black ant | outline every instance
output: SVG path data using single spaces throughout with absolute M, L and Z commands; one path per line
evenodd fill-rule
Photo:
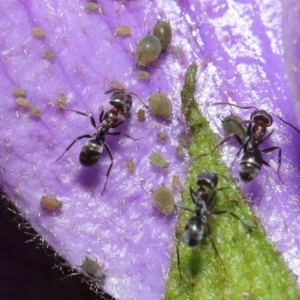
M 239 173 L 240 177 L 243 182 L 250 182 L 257 176 L 262 166 L 265 165 L 270 167 L 269 163 L 262 158 L 262 153 L 268 153 L 278 149 L 278 169 L 277 171 L 278 177 L 283 184 L 283 182 L 280 176 L 281 158 L 282 151 L 280 146 L 273 146 L 262 150 L 259 149 L 260 145 L 270 138 L 274 131 L 274 129 L 266 135 L 268 127 L 272 126 L 273 120 L 271 114 L 274 115 L 286 124 L 290 126 L 300 134 L 300 130 L 277 115 L 273 113 L 269 113 L 264 110 L 260 110 L 255 107 L 250 106 L 246 107 L 242 107 L 231 103 L 227 103 L 219 102 L 212 105 L 230 105 L 244 109 L 255 108 L 250 117 L 250 120 L 242 121 L 242 123 L 247 124 L 246 136 L 243 140 L 234 128 L 233 132 L 212 150 L 212 152 L 218 147 L 234 136 L 241 146 L 235 157 L 232 166 L 234 163 L 236 158 L 243 149 L 244 153 L 239 164 Z
M 182 205 L 176 205 L 180 208 L 189 211 L 193 212 L 197 215 L 187 221 L 182 235 L 177 244 L 177 258 L 178 268 L 180 275 L 180 283 L 181 281 L 180 262 L 179 247 L 179 243 L 183 240 L 187 243 L 189 247 L 193 248 L 197 247 L 199 243 L 203 238 L 204 233 L 206 233 L 211 242 L 213 247 L 216 254 L 219 258 L 224 268 L 225 268 L 224 264 L 218 252 L 215 244 L 212 237 L 212 233 L 211 228 L 208 222 L 208 215 L 217 215 L 226 214 L 226 213 L 231 215 L 240 221 L 246 226 L 248 227 L 248 225 L 240 219 L 237 215 L 232 212 L 225 210 L 215 211 L 211 211 L 210 209 L 216 196 L 217 192 L 226 189 L 225 187 L 217 188 L 218 181 L 218 177 L 215 173 L 211 172 L 203 172 L 197 176 L 196 182 L 199 187 L 196 191 L 191 188 L 189 188 L 191 198 L 196 207 L 193 209 L 186 207 Z
M 57 161 L 74 145 L 76 141 L 85 138 L 91 138 L 82 148 L 80 152 L 79 159 L 82 166 L 89 167 L 95 165 L 99 160 L 104 148 L 106 149 L 110 157 L 111 163 L 106 174 L 106 178 L 103 190 L 101 195 L 104 193 L 109 175 L 113 165 L 114 160 L 109 146 L 105 143 L 105 135 L 123 135 L 134 140 L 138 140 L 122 132 L 109 132 L 110 128 L 115 128 L 124 123 L 124 120 L 120 120 L 122 116 L 129 116 L 132 103 L 132 95 L 139 97 L 135 94 L 124 89 L 114 88 L 104 93 L 107 93 L 113 92 L 109 101 L 114 107 L 107 111 L 108 112 L 101 111 L 99 118 L 100 125 L 96 127 L 96 123 L 94 117 L 85 113 L 70 109 L 66 109 L 68 110 L 90 118 L 92 126 L 97 130 L 93 135 L 83 135 L 76 138 L 65 150 L 59 158 L 54 161 Z

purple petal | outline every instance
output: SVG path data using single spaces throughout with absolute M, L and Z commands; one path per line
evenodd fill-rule
M 151 191 L 162 184 L 170 187 L 173 175 L 180 175 L 182 183 L 186 179 L 185 163 L 176 154 L 175 149 L 178 144 L 178 135 L 185 132 L 179 100 L 184 71 L 193 60 L 203 69 L 199 73 L 197 98 L 215 132 L 222 134 L 219 117 L 229 113 L 230 108 L 209 106 L 214 102 L 227 101 L 243 105 L 253 105 L 276 113 L 292 124 L 296 123 L 285 76 L 281 38 L 281 22 L 282 10 L 280 1 L 250 1 L 246 3 L 221 1 L 200 3 L 196 1 L 177 3 L 131 1 L 125 6 L 116 1 L 101 1 L 101 11 L 92 13 L 84 10 L 84 1 L 18 1 L 0 3 L 2 33 L 0 43 L 1 56 L 0 85 L 2 97 L 0 116 L 2 120 L 1 143 L 1 186 L 8 194 L 20 212 L 56 251 L 78 270 L 85 256 L 95 258 L 104 267 L 107 277 L 103 284 L 103 289 L 118 299 L 159 299 L 163 295 L 170 266 L 171 245 L 174 238 L 175 218 L 168 218 L 156 210 L 151 203 Z M 146 122 L 140 123 L 135 114 L 142 105 L 134 100 L 131 119 L 119 129 L 136 138 L 143 137 L 139 142 L 116 136 L 107 137 L 107 142 L 112 150 L 115 162 L 104 195 L 100 196 L 110 160 L 105 152 L 99 165 L 87 170 L 78 163 L 78 154 L 85 141 L 78 141 L 58 162 L 52 163 L 77 136 L 94 132 L 88 118 L 66 111 L 61 111 L 55 107 L 58 95 L 64 92 L 67 96 L 68 108 L 89 112 L 97 119 L 101 107 L 109 109 L 108 96 L 104 94 L 112 80 L 117 80 L 144 99 L 154 92 L 161 90 L 169 95 L 173 103 L 173 121 L 160 121 L 147 112 Z M 274 116 L 275 132 L 265 146 L 277 145 L 282 147 L 282 176 L 285 183 L 281 185 L 272 167 L 259 207 L 253 206 L 271 239 L 282 253 L 286 262 L 296 275 L 300 274 L 298 266 L 299 248 L 297 240 L 299 224 L 297 216 L 299 197 L 297 146 L 300 136 Z M 172 44 L 177 50 L 170 48 L 149 70 L 152 80 L 141 83 L 137 78 L 134 58 L 131 54 L 137 42 L 151 30 L 158 18 L 169 19 L 174 30 Z M 41 117 L 31 116 L 27 109 L 17 107 L 12 92 L 16 86 L 27 90 L 27 97 L 33 106 L 42 110 Z M 51 193 L 64 203 L 60 214 L 48 214 L 41 211 L 39 205 L 40 197 Z M 259 198 L 267 174 L 263 170 L 254 182 L 242 187 L 254 202 Z M 162 170 L 150 165 L 148 157 L 153 151 L 161 153 L 170 163 L 169 168 Z M 133 34 L 126 38 L 114 36 L 114 29 L 121 25 L 131 25 Z M 32 36 L 31 28 L 35 26 L 41 27 L 46 33 L 44 40 Z M 226 161 L 231 161 L 236 150 L 231 145 L 222 152 Z M 127 174 L 126 161 L 132 158 L 137 168 L 134 174 Z M 264 157 L 277 169 L 277 151 Z M 160 142 L 155 135 L 161 131 L 169 135 L 167 142 Z M 51 61 L 43 58 L 43 52 L 48 49 L 56 55 Z M 249 117 L 250 111 L 233 110 L 237 114 Z
M 4 127 L 1 136 L 1 165 L 2 171 L 1 184 L 20 212 L 51 246 L 72 266 L 80 270 L 80 265 L 86 256 L 97 259 L 108 276 L 103 283 L 104 290 L 119 299 L 160 298 L 165 288 L 165 279 L 169 271 L 175 219 L 166 217 L 152 205 L 151 191 L 162 185 L 171 186 L 173 174 L 179 175 L 183 183 L 186 173 L 184 161 L 176 155 L 177 137 L 184 129 L 180 109 L 179 95 L 181 84 L 178 80 L 184 73 L 184 68 L 174 54 L 164 55 L 151 70 L 151 79 L 148 83 L 138 81 L 134 64 L 135 60 L 130 51 L 135 48 L 135 43 L 156 23 L 156 18 L 148 21 L 145 17 L 147 13 L 142 4 L 129 3 L 126 7 L 117 2 L 109 1 L 102 6 L 102 13 L 89 13 L 84 10 L 84 2 L 64 1 L 60 3 L 55 1 L 31 2 L 14 1 L 8 4 L 1 4 L 3 32 L 1 42 L 2 69 L 1 74 L 2 105 L 0 110 Z M 89 112 L 97 119 L 102 106 L 109 110 L 108 95 L 104 95 L 112 80 L 117 80 L 146 100 L 152 92 L 160 90 L 168 94 L 173 102 L 174 118 L 170 121 L 160 121 L 146 111 L 147 122 L 142 123 L 138 121 L 136 113 L 141 106 L 139 100 L 134 100 L 131 118 L 120 129 L 135 138 L 142 138 L 138 142 L 119 136 L 108 136 L 107 141 L 113 153 L 114 163 L 104 195 L 101 196 L 105 178 L 110 162 L 108 155 L 104 153 L 99 165 L 89 169 L 82 167 L 78 161 L 79 152 L 85 141 L 78 141 L 59 161 L 54 162 L 77 136 L 95 133 L 89 119 L 71 112 L 59 110 L 56 106 L 58 95 L 64 92 L 67 96 L 68 108 Z M 31 116 L 27 108 L 17 107 L 12 91 L 15 86 L 25 89 L 32 106 L 40 108 L 42 112 L 40 117 Z M 43 213 L 39 204 L 41 196 L 51 194 L 64 203 L 60 213 Z M 170 168 L 163 170 L 151 165 L 148 157 L 153 151 L 160 152 L 170 163 Z M 114 28 L 128 24 L 133 28 L 133 36 L 126 38 L 114 37 Z M 44 40 L 32 36 L 31 30 L 35 26 L 42 28 L 46 33 Z M 133 175 L 129 174 L 125 164 L 132 158 L 137 169 Z M 50 61 L 43 57 L 43 51 L 49 48 L 56 57 Z M 156 136 L 160 131 L 169 135 L 167 142 L 160 142 Z M 139 17 L 132 20 L 132 11 L 140 11 Z M 164 11 L 156 9 L 156 16 Z M 178 191 L 175 199 L 179 201 Z M 168 72 L 163 71 L 167 66 Z

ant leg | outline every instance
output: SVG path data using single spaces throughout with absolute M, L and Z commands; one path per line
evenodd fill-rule
M 293 125 L 283 119 L 279 116 L 273 113 L 270 114 L 274 115 L 278 118 L 284 123 L 288 125 L 298 132 L 300 135 L 300 130 Z
M 231 134 L 229 135 L 222 141 L 217 145 L 215 146 L 211 152 L 212 153 L 220 146 L 226 142 L 233 137 L 236 137 L 237 141 L 240 143 L 239 141 L 241 140 L 234 134 Z
M 214 215 L 227 214 L 225 213 L 229 214 L 234 217 L 241 222 L 244 226 L 249 227 L 249 225 L 248 225 L 239 217 L 234 213 L 230 211 L 225 210 L 221 211 L 213 211 L 208 214 Z
M 268 148 L 260 151 L 263 153 L 268 153 L 278 149 L 279 153 L 278 151 L 278 168 L 277 172 L 279 180 L 283 183 L 284 183 L 280 176 L 281 159 L 281 147 L 277 146 L 272 147 Z M 270 166 L 266 161 L 263 161 L 263 164 Z
M 250 122 L 247 128 L 246 138 L 244 142 L 240 144 L 241 146 L 237 153 L 236 154 L 234 159 L 231 165 L 230 170 L 231 171 L 235 162 L 237 158 L 240 154 L 243 149 L 247 147 L 247 145 L 250 140 L 252 128 L 252 123 Z
M 211 205 L 215 198 L 218 191 L 222 191 L 226 189 L 228 189 L 228 187 L 220 187 L 222 188 L 218 188 L 214 190 L 210 198 L 210 199 L 207 204 L 208 207 Z
M 250 109 L 252 108 L 257 110 L 257 108 L 252 106 L 248 106 L 244 107 L 231 103 L 223 102 L 217 102 L 212 104 L 213 106 L 218 105 L 227 105 L 237 107 L 243 109 Z
M 263 197 L 265 191 L 266 185 L 267 187 L 267 182 L 270 176 L 270 170 L 269 170 L 264 182 L 261 195 L 260 196 L 260 197 L 257 202 L 256 206 L 258 207 Z
M 195 212 L 196 210 L 189 208 L 180 204 L 176 204 L 176 207 L 179 208 L 183 209 L 188 211 Z
M 179 238 L 181 239 L 177 241 L 176 249 L 177 255 L 177 266 L 180 278 L 180 284 L 181 286 L 182 278 L 182 274 L 180 268 L 180 257 L 179 248 L 179 244 L 182 238 Z
M 94 136 L 88 135 L 83 135 L 78 137 L 65 149 L 65 150 L 60 157 L 53 161 L 54 162 L 58 161 L 65 153 L 67 151 L 74 145 L 76 141 L 84 138 L 91 138 Z
M 135 141 L 142 139 L 140 138 L 134 138 L 129 135 L 126 134 L 122 132 L 114 132 L 110 133 L 112 132 L 107 132 L 108 135 L 122 135 L 129 138 L 133 140 L 137 140 Z
M 221 256 L 220 256 L 214 241 L 212 237 L 212 234 L 211 229 L 209 225 L 209 224 L 206 223 L 207 230 L 208 234 L 208 237 L 210 240 L 214 249 L 216 255 L 217 255 L 220 260 L 223 267 L 225 271 L 225 273 L 227 273 L 226 270 L 223 260 L 222 260 Z
M 132 92 L 129 93 L 133 95 L 144 105 L 144 107 L 148 109 L 149 108 L 142 99 L 143 98 L 141 98 L 136 94 Z
M 114 87 L 108 90 L 109 91 L 104 92 L 104 94 L 108 94 L 117 90 L 120 91 L 122 91 L 122 89 L 116 88 Z
M 104 110 L 102 110 L 99 116 L 99 121 L 101 124 L 103 120 Z
M 111 160 L 111 163 L 108 170 L 106 174 L 106 178 L 103 190 L 101 194 L 102 196 L 105 190 L 109 175 L 112 168 L 114 162 L 112 154 L 110 149 L 108 145 L 104 143 L 105 144 L 103 144 L 108 153 Z
M 124 121 L 120 121 L 120 122 L 115 124 L 111 126 L 111 128 L 115 128 L 119 126 L 124 123 Z
M 197 198 L 196 192 L 190 187 L 189 189 L 191 200 L 192 198 L 193 203 L 197 206 L 196 198 Z
M 96 123 L 94 117 L 85 113 L 75 110 L 70 109 L 66 109 L 68 110 L 76 113 L 90 118 L 92 126 L 95 128 L 96 128 Z M 101 114 L 104 112 L 101 112 L 100 117 L 101 115 Z
M 261 144 L 266 141 L 266 140 L 270 138 L 270 136 L 274 133 L 274 129 L 269 133 L 268 134 L 268 135 L 263 138 L 260 143 Z

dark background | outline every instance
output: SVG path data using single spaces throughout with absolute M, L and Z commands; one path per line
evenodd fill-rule
M 79 300 L 83 299 L 88 300 L 97 300 L 101 299 L 110 300 L 114 299 L 107 295 L 96 294 L 90 290 L 90 286 L 86 283 L 82 283 L 79 276 L 68 277 L 64 278 L 68 273 L 63 274 L 61 270 L 57 268 L 53 269 L 54 265 L 63 263 L 62 259 L 54 257 L 54 251 L 42 248 L 37 250 L 38 242 L 25 243 L 33 237 L 24 233 L 26 232 L 34 233 L 32 230 L 19 229 L 15 214 L 8 209 L 6 202 L 5 196 L 0 190 L 0 299 L 3 300 L 49 300 Z

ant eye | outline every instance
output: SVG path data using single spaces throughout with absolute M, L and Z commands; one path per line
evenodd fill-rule
M 141 68 L 146 67 L 154 63 L 158 58 L 161 52 L 161 44 L 158 38 L 154 36 L 150 35 L 149 35 L 145 37 L 138 43 L 136 53 L 136 62 L 137 66 Z
M 171 120 L 172 118 L 172 103 L 166 94 L 159 92 L 158 92 L 151 94 L 151 95 L 149 99 L 149 108 L 152 113 L 156 116 L 167 120 Z
M 169 22 L 162 21 L 158 21 L 154 27 L 153 30 L 153 35 L 157 37 L 160 40 L 161 44 L 161 52 L 165 52 L 167 49 L 169 44 L 170 44 L 172 37 L 172 30 Z

